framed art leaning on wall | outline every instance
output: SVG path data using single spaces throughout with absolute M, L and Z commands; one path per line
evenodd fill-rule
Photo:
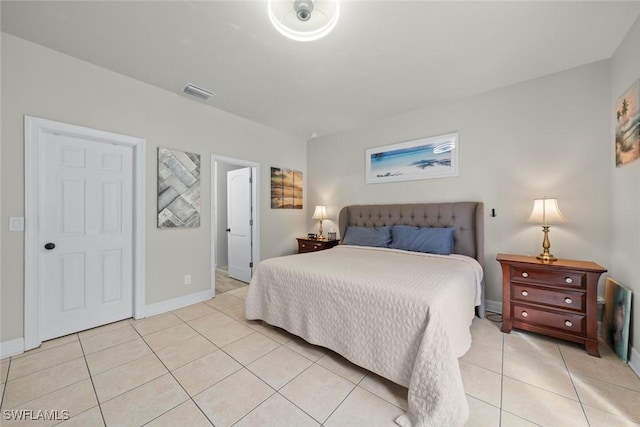
M 458 132 L 448 134 L 430 137 L 389 145 L 367 149 L 365 155 L 365 180 L 367 184 L 435 178 L 458 176 Z

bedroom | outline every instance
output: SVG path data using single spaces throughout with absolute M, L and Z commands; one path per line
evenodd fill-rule
M 337 212 L 344 205 L 358 203 L 389 203 L 482 200 L 488 213 L 494 207 L 498 216 L 485 218 L 487 300 L 501 302 L 501 277 L 496 252 L 535 254 L 540 251 L 540 228 L 526 223 L 533 199 L 551 195 L 557 198 L 568 223 L 551 227 L 553 250 L 557 256 L 596 261 L 607 268 L 611 277 L 640 292 L 638 201 L 639 161 L 617 169 L 614 164 L 612 110 L 617 99 L 640 75 L 637 52 L 640 40 L 637 8 L 616 31 L 618 40 L 602 56 L 571 67 L 557 60 L 556 71 L 470 95 L 415 108 L 307 142 L 307 134 L 291 134 L 210 107 L 121 74 L 28 41 L 7 32 L 2 33 L 2 223 L 24 215 L 23 172 L 23 118 L 24 114 L 146 138 L 147 146 L 146 304 L 151 308 L 209 290 L 211 230 L 208 201 L 211 154 L 261 162 L 262 200 L 268 200 L 267 173 L 269 166 L 283 166 L 303 171 L 306 180 L 304 210 L 273 210 L 267 205 L 261 208 L 261 259 L 295 252 L 295 237 L 317 231 L 317 221 L 311 219 L 313 205 L 327 205 L 331 218 L 324 228 L 337 227 Z M 460 131 L 460 172 L 459 177 L 373 185 L 364 183 L 364 149 L 449 132 Z M 167 232 L 155 228 L 155 147 L 168 147 L 197 152 L 203 156 L 203 221 L 200 228 Z M 6 225 L 2 230 L 2 349 L 20 348 L 23 331 L 23 233 L 8 231 Z M 636 315 L 631 339 L 637 367 L 640 324 Z M 9 6 L 2 2 L 3 32 Z M 183 285 L 183 275 L 192 274 L 192 285 Z M 102 52 L 96 48 L 97 54 L 116 56 L 116 50 Z

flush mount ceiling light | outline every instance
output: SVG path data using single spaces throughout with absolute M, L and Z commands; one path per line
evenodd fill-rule
M 269 17 L 274 27 L 282 34 L 291 39 L 299 41 L 311 41 L 319 39 L 328 34 L 335 26 L 339 17 L 339 5 L 338 0 L 268 0 L 268 11 Z

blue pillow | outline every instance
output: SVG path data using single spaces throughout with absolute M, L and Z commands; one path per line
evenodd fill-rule
M 347 245 L 378 247 L 388 247 L 392 239 L 391 234 L 391 227 L 385 226 L 376 228 L 374 227 L 364 227 L 348 226 L 344 235 L 343 243 Z
M 424 228 L 398 225 L 393 227 L 392 234 L 393 238 L 389 248 L 418 252 L 430 253 L 444 255 L 449 255 L 453 249 L 454 235 L 455 228 L 451 227 L 443 228 L 436 228 L 426 227 Z

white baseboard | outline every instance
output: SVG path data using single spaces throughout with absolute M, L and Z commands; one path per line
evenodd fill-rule
M 640 377 L 640 352 L 638 351 L 633 347 L 631 347 L 631 352 L 630 357 L 628 362 L 631 369 L 635 372 L 638 377 Z
M 502 314 L 502 302 L 500 301 L 485 300 L 485 310 L 488 311 Z
M 146 305 L 145 310 L 145 317 L 147 317 L 159 314 L 190 305 L 210 299 L 214 296 L 213 290 L 209 289 L 207 290 L 164 301 L 154 304 Z
M 0 343 L 0 359 L 2 359 L 19 354 L 24 353 L 24 337 Z

